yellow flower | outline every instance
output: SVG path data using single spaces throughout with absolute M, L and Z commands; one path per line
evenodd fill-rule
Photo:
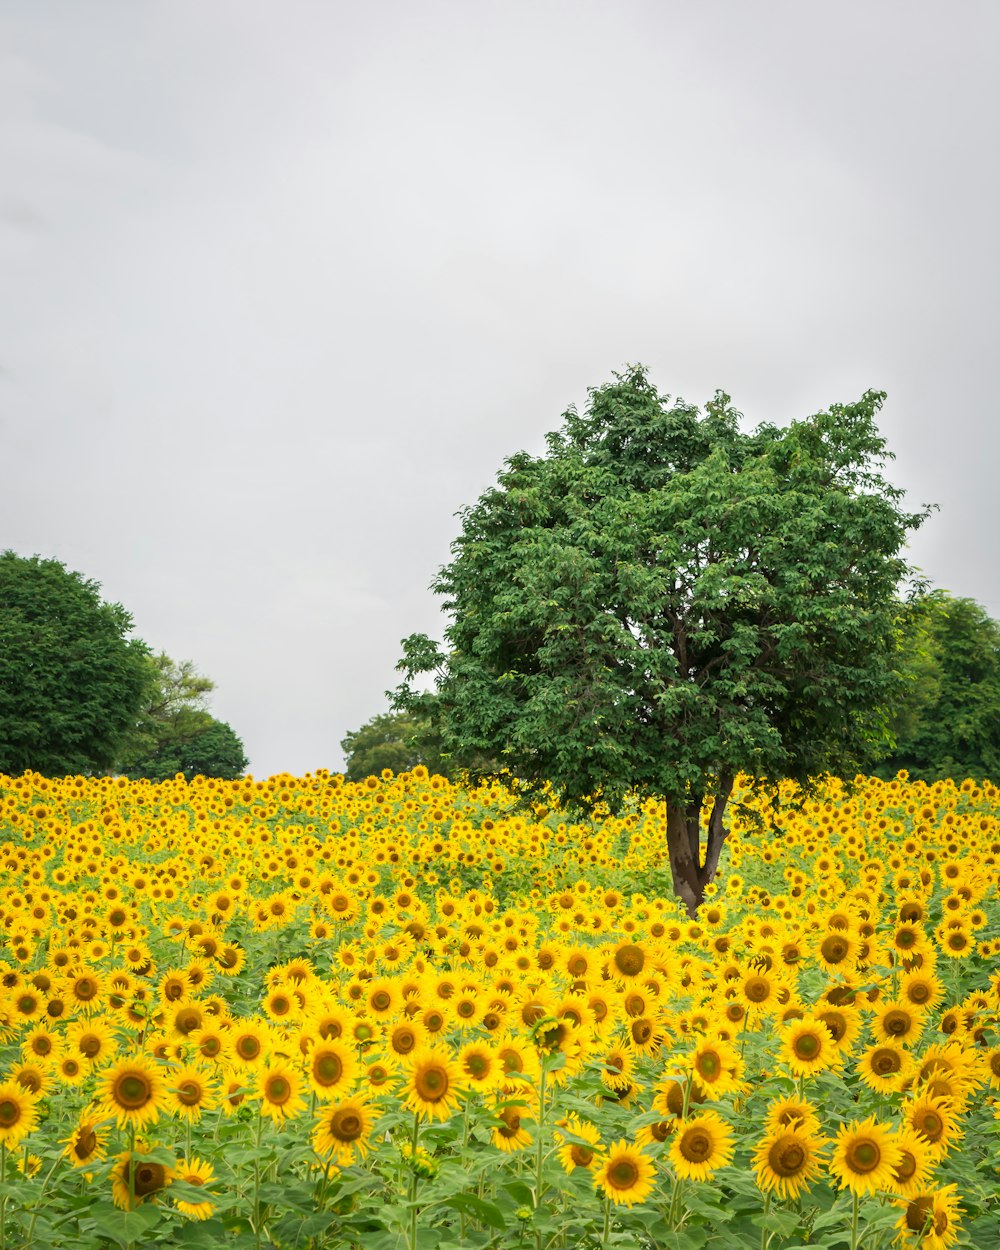
M 84 1167 L 103 1158 L 107 1142 L 107 1132 L 102 1130 L 100 1120 L 84 1113 L 70 1136 L 60 1143 L 66 1146 L 65 1154 L 74 1167 Z
M 893 1170 L 892 1191 L 901 1197 L 910 1197 L 920 1192 L 925 1188 L 933 1170 L 936 1153 L 922 1137 L 911 1129 L 906 1127 L 896 1130 L 895 1141 L 900 1150 L 900 1160 Z
M 701 1093 L 707 1097 L 719 1096 L 727 1093 L 739 1091 L 742 1087 L 743 1065 L 738 1053 L 731 1043 L 717 1040 L 711 1041 L 706 1039 L 697 1045 L 691 1057 L 691 1068 L 694 1080 Z
M 781 1045 L 778 1057 L 796 1077 L 807 1077 L 831 1067 L 840 1056 L 828 1028 L 818 1017 L 808 1013 L 797 1019 L 793 1019 L 779 1030 Z
M 914 1062 L 910 1053 L 894 1043 L 887 1043 L 869 1047 L 860 1057 L 857 1063 L 857 1071 L 862 1081 L 876 1092 L 886 1094 L 901 1091 L 914 1069 Z
M 474 1041 L 465 1044 L 459 1052 L 458 1063 L 471 1089 L 483 1090 L 493 1088 L 500 1082 L 502 1075 L 502 1066 L 495 1047 L 489 1041 Z
M 903 1108 L 904 1123 L 923 1138 L 933 1150 L 936 1158 L 947 1152 L 951 1136 L 955 1130 L 956 1120 L 951 1108 L 949 1099 L 925 1095 L 906 1102 Z
M 601 1166 L 594 1174 L 594 1189 L 600 1189 L 613 1204 L 630 1206 L 644 1200 L 654 1188 L 655 1167 L 651 1159 L 640 1150 L 623 1139 L 611 1144 Z
M 326 1040 L 320 1039 L 308 1050 L 307 1065 L 310 1088 L 320 1099 L 329 1100 L 344 1092 L 355 1081 L 359 1065 L 353 1050 L 344 1042 L 337 1040 Z
M 852 1193 L 860 1195 L 871 1194 L 891 1187 L 895 1170 L 901 1162 L 901 1150 L 894 1135 L 888 1127 L 877 1123 L 874 1116 L 864 1121 L 856 1121 L 841 1127 L 835 1140 L 830 1170 L 841 1188 L 849 1188 Z
M 169 1185 L 174 1175 L 173 1167 L 148 1158 L 147 1153 L 139 1150 L 132 1154 L 127 1151 L 119 1155 L 111 1171 L 112 1199 L 116 1206 L 128 1210 L 159 1194 Z
M 567 1173 L 579 1168 L 588 1168 L 596 1171 L 602 1164 L 604 1153 L 600 1145 L 600 1133 L 594 1125 L 571 1115 L 555 1130 L 554 1137 L 560 1162 Z M 580 1139 L 575 1141 L 569 1140 L 570 1137 Z
M 678 1176 L 684 1179 L 705 1180 L 710 1179 L 718 1169 L 728 1165 L 732 1159 L 734 1148 L 732 1129 L 716 1112 L 707 1111 L 681 1122 L 673 1138 L 670 1149 L 670 1159 Z
M 173 1177 L 173 1182 L 180 1182 L 199 1188 L 209 1185 L 215 1178 L 213 1169 L 210 1163 L 197 1157 L 192 1157 L 181 1162 Z M 180 1212 L 195 1220 L 208 1220 L 216 1210 L 211 1195 L 206 1195 L 205 1199 L 197 1202 L 185 1201 L 175 1198 L 173 1203 Z
M 355 1097 L 324 1105 L 320 1110 L 312 1137 L 313 1150 L 322 1158 L 332 1156 L 345 1166 L 350 1165 L 356 1157 L 364 1157 L 370 1148 L 369 1141 L 374 1119 L 366 1098 L 362 1096 Z
M 262 1067 L 257 1075 L 254 1093 L 261 1101 L 260 1110 L 262 1114 L 280 1123 L 299 1115 L 305 1108 L 305 1102 L 301 1095 L 302 1077 L 299 1071 L 286 1062 L 280 1060 Z
M 156 1121 L 167 1102 L 165 1084 L 161 1068 L 151 1059 L 141 1054 L 120 1061 L 103 1073 L 96 1095 L 101 1115 L 115 1118 L 120 1127 L 132 1126 L 141 1127 Z
M 170 1090 L 170 1100 L 175 1112 L 183 1118 L 190 1121 L 198 1121 L 205 1110 L 211 1110 L 216 1104 L 216 1092 L 210 1077 L 199 1067 L 192 1065 L 186 1065 L 167 1079 Z
M 900 1202 L 904 1212 L 896 1226 L 899 1231 L 899 1244 L 909 1250 L 947 1250 L 957 1239 L 961 1213 L 956 1184 L 951 1184 L 940 1189 L 921 1191 Z
M 528 1147 L 534 1139 L 522 1125 L 523 1106 L 509 1103 L 495 1108 L 494 1112 L 497 1122 L 491 1130 L 491 1139 L 494 1146 L 506 1153 L 511 1153 Z
M 39 1099 L 15 1081 L 5 1081 L 0 1086 L 0 1143 L 9 1149 L 17 1147 L 23 1138 L 36 1128 L 38 1117 L 37 1104 Z
M 447 1120 L 457 1108 L 461 1095 L 468 1088 L 468 1080 L 448 1049 L 440 1047 L 423 1047 L 406 1062 L 406 1073 L 402 1093 L 406 1106 L 412 1111 L 432 1119 Z
M 802 1120 L 791 1127 L 780 1127 L 767 1134 L 758 1144 L 752 1160 L 758 1187 L 765 1192 L 775 1191 L 782 1198 L 795 1198 L 814 1181 L 820 1170 L 819 1154 L 825 1140 L 802 1126 Z

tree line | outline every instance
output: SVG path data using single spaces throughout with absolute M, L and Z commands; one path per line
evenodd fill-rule
M 0 553 L 0 772 L 15 776 L 30 769 L 49 775 L 111 773 L 160 781 L 181 774 L 236 778 L 248 767 L 243 744 L 230 726 L 211 715 L 206 702 L 216 683 L 199 673 L 191 661 L 177 662 L 130 635 L 134 621 L 122 605 L 102 601 L 99 584 L 53 559 L 22 557 L 10 550 Z

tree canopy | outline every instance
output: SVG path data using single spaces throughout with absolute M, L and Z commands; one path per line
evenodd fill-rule
M 902 508 L 902 494 L 880 474 L 887 452 L 874 421 L 885 397 L 878 391 L 781 428 L 767 423 L 746 434 L 728 397 L 719 391 L 704 410 L 661 394 L 638 365 L 590 392 L 585 412 L 570 409 L 541 457 L 521 452 L 507 459 L 495 486 L 461 514 L 462 531 L 434 584 L 449 616 L 443 649 L 423 634 L 406 638 L 395 707 L 410 710 L 435 697 L 444 747 L 459 762 L 482 756 L 502 759 L 530 792 L 548 787 L 571 806 L 619 808 L 629 792 L 666 799 L 668 844 L 675 890 L 693 911 L 715 871 L 726 832 L 724 814 L 737 772 L 762 782 L 788 776 L 804 783 L 828 771 L 849 775 L 872 762 L 889 743 L 888 708 L 900 680 L 893 667 L 898 588 L 909 570 L 901 555 L 907 533 L 925 517 Z M 434 673 L 433 696 L 415 691 L 413 678 Z M 702 853 L 700 820 L 708 800 L 707 842 Z
M 102 602 L 99 584 L 69 570 L 57 560 L 19 556 L 10 550 L 0 553 L 0 772 L 16 775 L 30 768 L 50 775 L 87 774 L 102 771 L 113 763 L 118 747 L 134 723 L 146 686 L 148 668 L 145 643 L 128 637 L 133 619 L 120 604 Z
M 243 744 L 229 725 L 219 721 L 207 710 L 207 696 L 216 688 L 213 680 L 199 673 L 191 661 L 178 662 L 162 652 L 147 656 L 147 679 L 140 714 L 117 754 L 116 770 L 130 777 L 165 780 L 181 772 L 189 779 L 198 774 L 232 779 L 243 774 L 247 765 Z
M 345 756 L 345 777 L 351 781 L 359 781 L 388 769 L 395 773 L 401 773 L 421 764 L 431 771 L 446 775 L 446 765 L 440 754 L 440 741 L 434 734 L 428 720 L 409 712 L 386 712 L 372 717 L 359 728 L 346 734 L 340 744 Z
M 919 597 L 904 606 L 902 617 L 900 668 L 904 681 L 902 696 L 894 708 L 891 726 L 897 745 L 876 771 L 886 777 L 904 768 L 912 777 L 932 781 L 948 777 L 996 780 L 1000 775 L 1000 626 L 974 599 L 954 597 L 940 590 Z

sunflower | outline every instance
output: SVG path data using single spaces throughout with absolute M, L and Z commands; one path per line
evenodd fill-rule
M 189 1185 L 200 1189 L 213 1181 L 215 1176 L 212 1164 L 197 1157 L 182 1160 L 173 1177 L 173 1181 Z M 215 1207 L 210 1194 L 205 1199 L 195 1202 L 185 1201 L 175 1198 L 174 1202 L 177 1209 L 190 1218 L 201 1221 L 210 1218 L 214 1212 Z
M 219 1098 L 219 1105 L 224 1115 L 229 1116 L 235 1115 L 246 1099 L 252 1077 L 243 1070 L 228 1070 L 223 1078 Z
M 365 1096 L 355 1096 L 348 1099 L 326 1105 L 321 1108 L 312 1136 L 313 1150 L 322 1158 L 333 1156 L 340 1165 L 349 1166 L 357 1158 L 363 1158 L 370 1148 L 370 1133 L 375 1119 Z
M 901 1151 L 894 1134 L 885 1126 L 877 1123 L 873 1115 L 864 1121 L 856 1121 L 841 1127 L 835 1140 L 833 1157 L 829 1166 L 840 1188 L 848 1188 L 856 1195 L 875 1194 L 878 1190 L 891 1188 L 894 1170 L 901 1162 Z
M 127 1151 L 119 1156 L 111 1172 L 112 1196 L 115 1205 L 126 1210 L 132 1209 L 134 1196 L 136 1206 L 164 1190 L 175 1176 L 173 1167 L 148 1159 L 147 1152 L 137 1151 L 133 1154 Z
M 511 1153 L 528 1147 L 534 1139 L 522 1125 L 523 1106 L 509 1103 L 493 1109 L 496 1121 L 491 1131 L 491 1141 L 495 1147 L 505 1153 Z
M 268 1020 L 274 1023 L 286 1023 L 298 1020 L 302 1014 L 302 1005 L 294 989 L 283 984 L 279 984 L 270 989 L 263 1001 L 262 1008 Z
M 639 943 L 628 942 L 620 944 L 612 950 L 606 968 L 611 979 L 627 983 L 634 981 L 651 967 L 651 959 L 649 951 Z
M 940 1189 L 922 1191 L 899 1203 L 905 1209 L 896 1227 L 899 1231 L 899 1244 L 909 1250 L 947 1250 L 957 1239 L 961 1212 L 956 1184 L 951 1184 Z
M 300 1114 L 305 1108 L 305 1102 L 301 1095 L 302 1077 L 299 1071 L 283 1060 L 270 1062 L 259 1069 L 253 1093 L 261 1100 L 260 1112 L 280 1124 Z
M 115 1118 L 120 1127 L 132 1126 L 140 1127 L 156 1121 L 167 1102 L 165 1084 L 161 1068 L 151 1059 L 140 1054 L 120 1061 L 102 1073 L 96 1096 L 102 1116 Z
M 921 1192 L 927 1184 L 933 1170 L 935 1154 L 925 1139 L 908 1127 L 902 1127 L 895 1132 L 895 1139 L 901 1153 L 900 1163 L 893 1169 L 892 1191 L 899 1196 L 909 1198 Z
M 944 998 L 944 986 L 934 972 L 915 970 L 905 974 L 899 981 L 899 998 L 904 1005 L 920 1010 L 931 1010 Z
M 55 1070 L 61 1084 L 68 1086 L 75 1086 L 81 1084 L 86 1075 L 85 1064 L 80 1057 L 70 1054 L 63 1054 L 57 1062 Z
M 496 1087 L 500 1082 L 503 1070 L 495 1047 L 489 1041 L 473 1041 L 464 1045 L 458 1053 L 458 1064 L 464 1075 L 470 1089 L 486 1090 Z
M 213 1109 L 217 1104 L 216 1090 L 210 1078 L 200 1067 L 190 1064 L 183 1067 L 167 1079 L 170 1092 L 170 1106 L 175 1113 L 184 1119 L 193 1122 L 199 1120 L 204 1111 Z
M 72 1001 L 80 1008 L 84 1010 L 89 1010 L 97 1006 L 101 1001 L 105 984 L 101 976 L 89 969 L 72 974 L 67 983 L 67 990 Z
M 49 1065 L 57 1062 L 63 1048 L 62 1040 L 45 1022 L 34 1026 L 26 1035 L 21 1043 L 21 1053 L 23 1058 L 41 1064 Z
M 889 1094 L 902 1090 L 914 1070 L 914 1062 L 909 1052 L 892 1043 L 886 1043 L 882 1045 L 871 1046 L 859 1057 L 857 1064 L 857 1071 L 862 1081 L 878 1093 Z
M 42 1095 L 48 1093 L 53 1080 L 53 1070 L 47 1065 L 42 1065 L 35 1063 L 20 1063 L 14 1065 L 9 1069 L 8 1078 L 32 1094 Z
M 828 1001 L 816 1005 L 811 1013 L 826 1026 L 838 1050 L 844 1055 L 849 1054 L 861 1030 L 862 1022 L 859 1012 L 845 1003 L 838 1004 Z
M 250 1020 L 242 1021 L 227 1034 L 227 1044 L 229 1057 L 234 1064 L 247 1069 L 254 1069 L 262 1063 L 270 1047 L 271 1041 L 270 1031 L 266 1025 Z
M 321 1039 L 310 1048 L 307 1058 L 309 1085 L 319 1099 L 327 1100 L 342 1094 L 354 1081 L 358 1072 L 358 1062 L 353 1050 L 344 1042 L 337 1040 L 326 1041 Z
M 742 1086 L 743 1064 L 737 1051 L 730 1043 L 722 1041 L 711 1041 L 706 1039 L 697 1045 L 691 1057 L 691 1069 L 694 1080 L 701 1093 L 707 1097 L 713 1097 L 740 1090 Z
M 613 1091 L 626 1088 L 631 1085 L 635 1067 L 634 1054 L 630 1048 L 619 1046 L 614 1046 L 605 1052 L 600 1060 L 602 1065 L 601 1078 L 603 1085 L 608 1089 Z
M 776 1191 L 780 1198 L 796 1198 L 819 1175 L 820 1165 L 818 1155 L 824 1144 L 824 1139 L 802 1126 L 802 1121 L 798 1121 L 791 1127 L 776 1128 L 758 1142 L 752 1161 L 758 1186 L 765 1193 Z
M 107 1143 L 107 1131 L 102 1129 L 101 1121 L 85 1112 L 68 1138 L 59 1143 L 66 1147 L 65 1154 L 74 1167 L 84 1167 L 103 1158 Z
M 923 1011 L 909 1003 L 891 1001 L 882 1005 L 877 1009 L 873 1025 L 874 1031 L 880 1040 L 910 1045 L 917 1041 L 923 1028 Z
M 705 1180 L 711 1178 L 718 1169 L 731 1163 L 734 1149 L 732 1128 L 714 1111 L 707 1111 L 681 1122 L 671 1144 L 670 1159 L 678 1177 L 685 1179 Z
M 648 1155 L 623 1139 L 611 1144 L 603 1162 L 593 1175 L 594 1189 L 600 1189 L 613 1204 L 631 1206 L 636 1203 L 644 1201 L 654 1187 L 655 1165 Z
M 796 1077 L 806 1077 L 828 1069 L 839 1059 L 839 1052 L 826 1025 L 814 1015 L 807 1013 L 798 1019 L 794 1019 L 780 1029 L 781 1044 L 778 1057 Z
M 188 1040 L 193 1048 L 196 1056 L 206 1061 L 216 1065 L 220 1064 L 226 1056 L 226 1032 L 214 1025 L 208 1025 L 188 1035 Z
M 419 1021 L 404 1019 L 394 1024 L 388 1029 L 385 1040 L 390 1051 L 403 1059 L 426 1043 L 426 1035 Z
M 578 1168 L 588 1168 L 595 1172 L 602 1164 L 604 1153 L 600 1144 L 600 1131 L 592 1124 L 582 1120 L 575 1115 L 571 1115 L 560 1122 L 554 1134 L 558 1157 L 564 1169 L 568 1174 Z
M 367 983 L 363 996 L 366 1010 L 376 1020 L 387 1020 L 396 1016 L 402 1007 L 403 1003 L 397 980 L 386 977 L 380 977 Z
M 113 1031 L 113 1022 L 110 1018 L 94 1015 L 74 1022 L 68 1029 L 65 1037 L 67 1051 L 82 1058 L 92 1069 L 102 1066 L 114 1056 L 118 1048 Z
M 956 1119 L 949 1099 L 925 1094 L 905 1103 L 903 1109 L 903 1119 L 905 1124 L 924 1139 L 933 1150 L 936 1160 L 946 1153 L 950 1146 L 950 1140 L 956 1126 Z
M 37 1106 L 38 1098 L 16 1081 L 9 1080 L 0 1084 L 0 1143 L 8 1148 L 15 1148 L 27 1134 L 33 1131 L 37 1124 L 38 1116 Z
M 779 997 L 780 983 L 765 972 L 752 969 L 743 976 L 739 984 L 739 992 L 749 1011 L 759 1014 L 773 1014 L 779 1005 Z
M 448 1049 L 441 1047 L 423 1047 L 406 1061 L 406 1076 L 403 1089 L 403 1096 L 407 1107 L 412 1111 L 432 1119 L 447 1120 L 459 1104 L 459 1095 L 468 1088 L 468 1080 Z

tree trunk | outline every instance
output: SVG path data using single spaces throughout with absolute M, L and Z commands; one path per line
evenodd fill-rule
M 724 813 L 733 788 L 734 778 L 729 775 L 723 775 L 713 797 L 713 805 L 709 820 L 704 864 L 701 860 L 700 819 L 702 801 L 700 797 L 683 804 L 667 800 L 667 841 L 674 891 L 684 904 L 690 917 L 694 917 L 704 898 L 704 887 L 714 879 L 723 846 L 729 832 L 724 823 Z

